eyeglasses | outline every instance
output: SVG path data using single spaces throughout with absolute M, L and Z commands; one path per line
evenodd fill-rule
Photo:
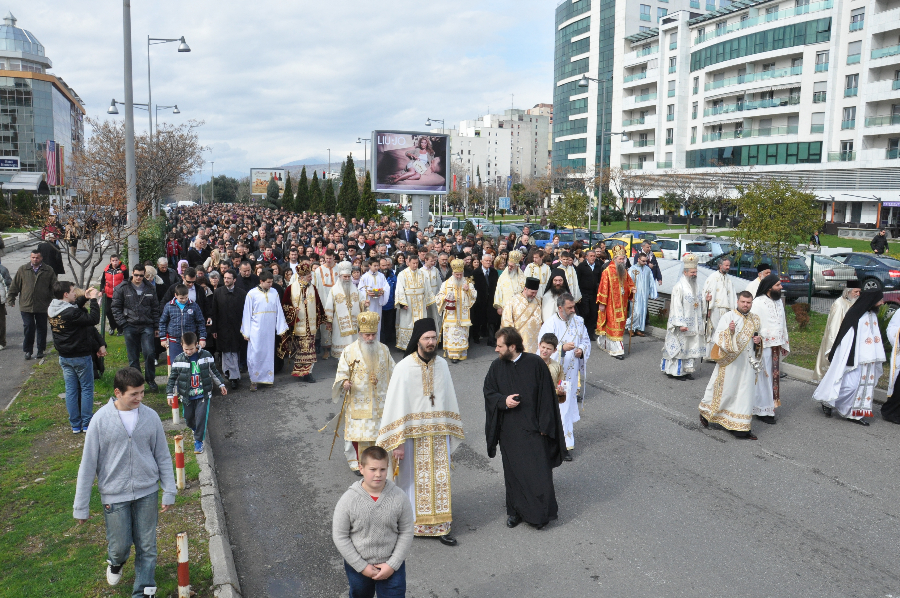
M 195 280 L 189 280 L 185 279 L 183 282 L 187 285 L 193 285 L 195 284 Z
M 145 275 L 143 274 L 139 274 L 133 273 L 133 277 L 136 278 L 144 278 Z

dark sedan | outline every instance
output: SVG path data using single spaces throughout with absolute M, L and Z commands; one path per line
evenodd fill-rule
M 785 298 L 790 300 L 807 295 L 809 291 L 810 277 L 809 270 L 801 256 L 792 256 L 788 258 L 782 258 L 782 271 L 778 273 L 780 277 Z M 719 262 L 725 257 L 731 260 L 730 274 L 751 281 L 758 277 L 756 266 L 760 261 L 750 252 L 742 252 L 733 251 L 715 256 L 702 266 L 712 269 L 718 269 Z M 763 256 L 763 260 L 773 265 L 773 273 L 777 262 L 775 258 Z
M 855 269 L 857 277 L 864 290 L 879 290 L 883 291 L 900 289 L 900 260 L 890 257 L 863 253 L 853 252 L 836 254 L 829 256 Z

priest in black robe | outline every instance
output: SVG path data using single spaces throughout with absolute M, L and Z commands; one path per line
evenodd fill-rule
M 501 448 L 506 490 L 507 526 L 511 528 L 524 521 L 540 529 L 550 521 L 557 519 L 558 509 L 553 483 L 552 469 L 560 465 L 567 454 L 561 418 L 555 391 L 549 369 L 538 355 L 524 352 L 522 337 L 515 328 L 505 327 L 498 331 L 495 351 L 501 356 L 491 364 L 484 382 L 487 451 L 490 458 L 495 457 L 498 442 Z

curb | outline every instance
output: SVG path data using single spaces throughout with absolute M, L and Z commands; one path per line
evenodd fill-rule
M 201 494 L 201 505 L 205 518 L 205 527 L 209 536 L 209 552 L 213 575 L 214 596 L 218 598 L 242 598 L 239 581 L 236 570 L 222 502 L 218 487 L 211 444 L 207 440 L 204 444 L 204 451 L 196 457 L 200 470 L 199 479 Z
M 800 381 L 816 385 L 819 381 L 813 370 L 786 363 L 781 363 L 780 367 L 783 373 L 792 378 Z M 661 339 L 665 339 L 666 334 L 666 330 L 653 327 L 648 325 L 645 329 L 651 336 Z M 873 402 L 880 404 L 884 404 L 887 399 L 886 391 L 881 389 L 876 388 Z

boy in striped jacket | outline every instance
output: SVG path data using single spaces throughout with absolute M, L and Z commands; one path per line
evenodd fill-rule
M 224 378 L 215 365 L 213 356 L 207 351 L 199 347 L 197 336 L 194 332 L 185 332 L 180 340 L 183 352 L 173 358 L 166 391 L 169 405 L 174 406 L 176 396 L 180 397 L 185 420 L 193 432 L 195 454 L 202 454 L 210 402 L 214 383 L 218 385 L 223 396 L 227 394 Z

